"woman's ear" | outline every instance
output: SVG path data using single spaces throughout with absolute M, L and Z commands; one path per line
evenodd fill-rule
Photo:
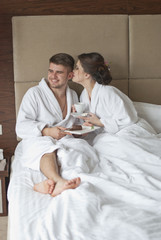
M 86 73 L 84 74 L 86 75 L 84 75 L 86 79 L 90 78 L 90 74 Z

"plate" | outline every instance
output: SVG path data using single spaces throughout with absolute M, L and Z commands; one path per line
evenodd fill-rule
M 82 113 L 82 114 L 75 112 L 74 112 L 70 114 L 74 117 L 77 117 L 82 116 L 83 117 L 87 117 L 88 113 Z
M 64 132 L 78 135 L 82 135 L 83 134 L 92 132 L 100 128 L 101 127 L 95 126 L 92 127 L 88 126 L 82 126 L 83 129 L 81 130 L 73 130 L 75 131 L 65 130 Z

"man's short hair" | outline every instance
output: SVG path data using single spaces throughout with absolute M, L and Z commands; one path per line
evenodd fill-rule
M 73 71 L 74 65 L 75 62 L 73 57 L 68 54 L 64 53 L 59 53 L 54 55 L 49 59 L 49 63 L 53 63 L 58 65 L 62 65 L 68 67 L 70 67 L 71 71 Z

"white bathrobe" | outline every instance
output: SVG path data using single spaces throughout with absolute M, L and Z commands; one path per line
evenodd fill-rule
M 148 127 L 151 132 L 155 133 L 155 132 L 149 124 L 143 120 L 139 120 L 137 113 L 133 104 L 131 100 L 123 93 L 118 89 L 112 86 L 106 86 L 99 84 L 98 85 L 97 81 L 92 91 L 91 100 L 90 102 L 89 97 L 86 89 L 84 89 L 82 93 L 80 98 L 81 102 L 85 102 L 86 104 L 86 111 L 89 111 L 97 115 L 104 126 L 104 131 L 110 133 L 114 134 L 119 132 L 119 131 L 132 125 L 136 123 L 143 126 L 144 124 Z
M 73 150 L 73 157 L 75 154 L 74 164 L 77 164 L 75 158 L 77 158 L 78 162 L 82 161 L 83 158 L 81 154 L 84 154 L 84 151 L 89 153 L 84 157 L 84 161 L 90 161 L 89 165 L 93 164 L 98 160 L 92 155 L 95 153 L 91 146 L 83 139 L 76 139 L 72 136 L 68 135 L 59 140 L 57 140 L 49 136 L 42 136 L 41 130 L 46 126 L 51 127 L 55 126 L 70 127 L 77 121 L 71 114 L 71 108 L 74 103 L 78 102 L 78 98 L 76 93 L 68 87 L 66 92 L 67 100 L 67 114 L 64 120 L 62 114 L 59 104 L 57 100 L 44 79 L 42 79 L 38 86 L 33 87 L 28 90 L 23 99 L 20 108 L 19 112 L 16 126 L 16 130 L 18 137 L 22 138 L 22 141 L 19 143 L 15 152 L 15 160 L 19 159 L 21 166 L 29 168 L 35 170 L 40 170 L 40 159 L 45 153 L 49 153 L 53 152 L 58 149 L 62 149 L 58 152 L 59 158 L 59 163 L 61 166 L 66 163 L 63 160 L 64 159 L 71 155 L 71 150 Z M 17 152 L 21 152 L 21 157 L 19 154 L 17 157 Z M 77 157 L 74 152 L 74 151 L 77 151 Z M 88 166 L 86 170 L 88 173 Z M 68 150 L 70 150 L 70 155 L 68 151 Z M 60 159 L 62 159 L 61 164 Z M 78 163 L 80 168 L 80 163 Z M 17 165 L 16 161 L 14 161 Z
M 63 116 L 58 102 L 53 93 L 48 86 L 44 78 L 43 78 L 38 85 L 31 88 L 27 91 L 23 98 L 19 111 L 17 120 L 16 129 L 17 136 L 23 139 L 25 138 L 42 136 L 41 130 L 46 126 L 51 127 L 56 126 L 71 127 L 75 120 L 71 115 L 71 110 L 72 104 L 78 102 L 78 98 L 76 92 L 71 89 L 67 88 L 66 94 L 67 98 L 67 114 L 64 120 Z

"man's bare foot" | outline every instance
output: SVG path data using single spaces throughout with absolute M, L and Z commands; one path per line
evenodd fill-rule
M 53 191 L 55 186 L 55 182 L 53 180 L 49 179 L 48 179 L 44 181 L 34 185 L 33 189 L 38 192 L 46 194 L 51 194 Z
M 58 181 L 55 185 L 55 187 L 51 195 L 52 196 L 54 197 L 58 195 L 64 191 L 65 190 L 70 189 L 74 189 L 78 187 L 80 184 L 81 180 L 78 176 L 78 178 L 76 178 L 69 180 L 62 179 Z

